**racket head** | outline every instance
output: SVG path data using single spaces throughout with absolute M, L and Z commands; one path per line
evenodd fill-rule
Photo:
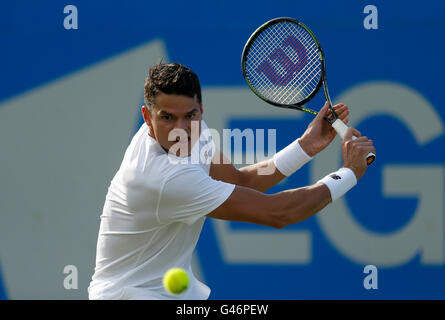
M 268 21 L 255 30 L 246 43 L 242 52 L 241 64 L 243 75 L 250 89 L 261 99 L 275 106 L 296 109 L 315 114 L 318 112 L 302 106 L 317 94 L 323 82 L 325 69 L 324 56 L 320 43 L 310 29 L 298 20 L 287 17 L 280 17 Z

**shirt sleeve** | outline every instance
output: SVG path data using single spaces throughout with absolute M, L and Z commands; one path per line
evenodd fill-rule
M 157 212 L 158 218 L 161 223 L 177 222 L 179 221 L 191 224 L 200 218 L 208 214 L 224 203 L 234 190 L 235 185 L 212 179 L 204 170 L 198 167 L 186 167 L 167 179 L 161 192 Z

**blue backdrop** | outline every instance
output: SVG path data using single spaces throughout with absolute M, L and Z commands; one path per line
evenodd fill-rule
M 154 39 L 164 40 L 169 60 L 184 63 L 199 75 L 203 87 L 221 87 L 246 86 L 240 68 L 240 57 L 244 44 L 254 29 L 271 18 L 287 16 L 299 19 L 311 28 L 320 40 L 327 58 L 327 70 L 331 95 L 335 97 L 358 85 L 378 81 L 404 86 L 427 101 L 443 126 L 445 115 L 443 107 L 443 65 L 445 26 L 445 4 L 438 1 L 282 1 L 213 1 L 84 1 L 11 1 L 0 4 L 0 67 L 1 73 L 0 102 L 48 82 Z M 365 263 L 353 258 L 333 244 L 315 217 L 284 229 L 309 231 L 311 235 L 311 260 L 301 264 L 228 263 L 223 257 L 214 224 L 207 218 L 197 249 L 203 275 L 212 290 L 211 299 L 445 299 L 445 262 L 439 257 L 433 263 L 422 260 L 420 249 L 406 261 L 391 265 L 379 262 Z M 442 133 L 420 146 L 408 125 L 394 115 L 380 113 L 359 122 L 358 129 L 373 138 L 378 152 L 377 160 L 358 189 L 351 190 L 345 200 L 357 224 L 372 233 L 383 236 L 403 230 L 414 217 L 422 202 L 421 196 L 415 193 L 390 196 L 384 192 L 383 170 L 387 166 L 425 166 L 443 169 L 445 164 L 445 137 Z M 284 147 L 303 131 L 313 117 L 305 115 L 298 120 L 257 118 L 248 119 L 233 117 L 227 120 L 226 128 L 277 128 L 277 149 Z M 273 192 L 305 185 L 310 181 L 310 165 L 268 192 Z M 79 29 L 69 32 L 62 27 L 63 7 L 69 3 L 78 7 Z M 375 264 L 378 270 L 378 290 L 366 290 L 363 286 L 365 264 Z M 362 22 L 367 15 L 362 11 L 368 3 L 378 8 L 378 30 L 366 30 Z M 231 230 L 270 230 L 256 225 L 230 223 Z M 444 199 L 443 189 L 428 189 L 423 193 Z M 312 105 L 322 104 L 322 93 Z M 435 213 L 441 216 L 445 214 L 443 206 Z M 0 283 L 0 296 L 7 297 Z M 438 186 L 444 184 L 443 176 L 439 178 Z

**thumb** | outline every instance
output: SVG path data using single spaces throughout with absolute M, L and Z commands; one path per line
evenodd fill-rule
M 361 136 L 361 133 L 356 129 L 352 127 L 349 127 L 346 132 L 344 136 L 343 140 L 346 141 L 352 140 L 354 136 L 357 138 Z
M 327 100 L 324 105 L 320 110 L 317 115 L 316 118 L 321 119 L 322 119 L 328 115 L 329 102 Z

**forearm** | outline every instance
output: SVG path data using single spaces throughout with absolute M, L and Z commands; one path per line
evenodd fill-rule
M 300 222 L 310 217 L 321 210 L 331 202 L 337 200 L 355 186 L 357 182 L 356 176 L 352 170 L 348 168 L 339 168 L 341 169 L 327 175 L 314 184 L 303 188 L 288 190 L 272 195 L 271 202 L 279 204 L 278 215 L 283 226 Z
M 330 192 L 327 186 L 321 183 L 317 183 L 306 187 L 284 191 L 271 195 L 271 203 L 278 214 L 277 214 L 280 218 L 283 227 L 288 225 L 297 223 L 306 220 L 324 208 L 332 201 Z
M 297 170 L 311 159 L 302 148 L 297 140 L 285 148 L 277 153 L 270 159 L 238 169 L 233 166 L 228 159 L 226 159 L 222 153 L 218 151 L 212 161 L 212 165 L 210 169 L 210 174 L 212 178 L 241 186 L 246 187 L 262 192 L 267 190 Z
M 240 185 L 254 189 L 263 192 L 267 190 L 278 183 L 286 177 L 276 168 L 272 159 L 264 160 L 264 161 L 247 166 L 239 169 L 240 173 Z
M 265 191 L 286 177 L 292 174 L 299 169 L 299 168 L 312 159 L 312 156 L 308 155 L 299 140 L 296 140 L 282 150 L 275 154 L 273 158 L 241 169 L 241 171 L 245 185 L 260 191 Z
M 229 198 L 220 206 L 207 216 L 214 218 L 232 221 L 248 222 L 278 228 L 282 228 L 288 225 L 302 221 L 310 217 L 322 209 L 331 201 L 329 189 L 325 185 L 317 183 L 317 184 L 297 189 L 289 190 L 273 194 L 266 194 L 244 187 L 236 186 Z
M 258 171 L 264 166 L 271 166 L 270 162 L 268 165 L 264 164 L 258 164 L 244 168 L 246 176 L 251 176 L 251 181 L 241 181 L 240 172 L 232 167 L 230 177 L 230 181 L 234 181 L 237 185 L 228 199 L 219 207 L 209 214 L 210 217 L 233 221 L 249 222 L 279 228 L 305 220 L 321 210 L 331 202 L 341 197 L 357 183 L 357 179 L 354 172 L 351 169 L 343 167 L 336 171 L 325 176 L 316 183 L 312 185 L 296 189 L 288 190 L 273 194 L 265 194 L 256 190 L 259 184 L 262 188 L 268 188 L 268 183 L 272 184 L 281 178 L 278 172 L 273 172 L 276 176 L 270 175 L 269 179 L 262 179 L 260 183 L 255 181 Z M 246 187 L 251 183 L 255 183 L 254 188 Z M 365 148 L 363 152 L 369 152 Z M 363 157 L 367 154 L 363 153 Z

